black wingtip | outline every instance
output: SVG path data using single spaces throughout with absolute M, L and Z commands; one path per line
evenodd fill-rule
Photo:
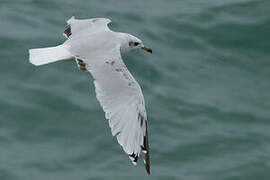
M 146 167 L 147 174 L 150 175 L 150 166 L 148 170 Z
M 148 135 L 147 122 L 145 122 L 146 124 L 146 133 L 144 137 L 144 140 L 143 147 L 141 147 L 142 150 L 144 163 L 147 174 L 150 175 L 150 150 L 148 140 Z
M 71 34 L 71 29 L 69 25 L 66 30 L 65 29 L 64 33 L 68 39 L 70 37 L 72 33 Z

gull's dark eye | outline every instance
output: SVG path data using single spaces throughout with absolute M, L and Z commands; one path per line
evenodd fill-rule
M 134 46 L 138 46 L 139 44 L 139 42 L 134 42 Z

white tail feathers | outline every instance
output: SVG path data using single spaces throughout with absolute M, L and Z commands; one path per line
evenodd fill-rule
M 29 61 L 33 64 L 37 66 L 46 64 L 61 60 L 72 58 L 72 56 L 68 51 L 64 45 L 58 45 L 60 46 L 44 48 L 30 49 L 29 52 Z

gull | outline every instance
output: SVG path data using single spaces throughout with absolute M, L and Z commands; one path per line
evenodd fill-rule
M 122 59 L 121 54 L 126 53 L 132 50 L 142 49 L 152 54 L 152 50 L 144 45 L 140 39 L 127 33 L 115 32 L 109 29 L 108 25 L 112 20 L 105 18 L 77 19 L 73 15 L 67 22 L 68 26 L 63 35 L 68 39 L 62 44 L 54 47 L 29 49 L 29 62 L 37 66 L 46 64 L 62 60 L 66 60 L 75 59 L 80 70 L 88 72 L 92 75 L 93 79 L 97 98 L 105 114 L 105 118 L 108 120 L 112 135 L 116 137 L 118 142 L 127 154 L 134 165 L 136 165 L 141 151 L 146 171 L 150 175 L 150 162 L 147 123 L 147 117 L 144 99 L 140 86 L 128 70 Z

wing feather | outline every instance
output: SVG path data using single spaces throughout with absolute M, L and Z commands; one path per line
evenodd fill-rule
M 113 63 L 105 59 L 89 65 L 88 68 L 89 72 L 91 73 L 95 80 L 94 82 L 97 98 L 101 105 L 105 113 L 105 117 L 109 120 L 109 125 L 111 129 L 112 135 L 117 137 L 118 142 L 129 156 L 133 163 L 136 164 L 141 151 L 143 149 L 143 157 L 148 174 L 150 170 L 149 151 L 147 129 L 146 123 L 147 119 L 144 102 L 144 98 L 140 86 L 128 70 L 122 60 L 119 51 L 119 55 L 111 55 L 110 59 L 114 59 Z
M 143 158 L 145 167 L 148 174 L 150 174 L 150 157 L 149 152 L 150 154 L 149 150 L 148 135 L 147 121 L 146 123 L 145 121 L 146 130 L 146 134 L 145 134 L 143 142 L 145 142 L 142 144 L 144 144 L 142 148 Z
M 106 18 L 101 18 L 83 19 L 75 19 L 75 17 L 73 16 L 67 21 L 68 27 L 64 32 L 64 36 L 68 38 L 70 38 L 78 35 L 81 36 L 90 32 L 93 33 L 97 32 L 110 30 L 107 25 L 111 22 L 111 20 Z

